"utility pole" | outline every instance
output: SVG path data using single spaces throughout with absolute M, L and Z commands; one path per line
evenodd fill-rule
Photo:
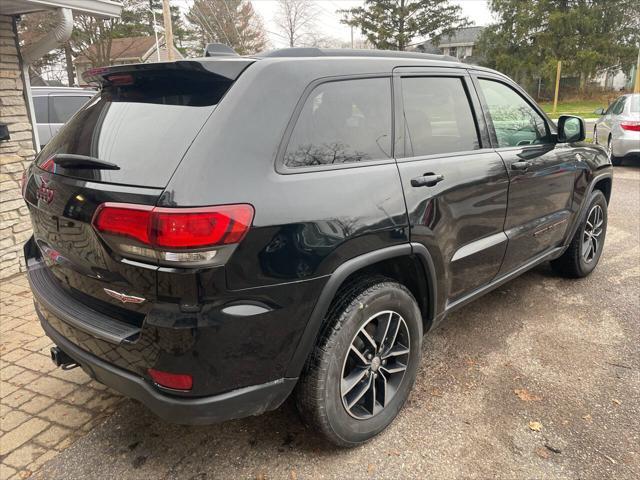
M 557 64 L 557 70 L 555 86 L 555 91 L 554 98 L 553 109 L 552 113 L 556 113 L 557 109 L 557 105 L 559 92 L 559 88 L 561 76 L 561 66 L 562 62 L 559 60 Z
M 169 0 L 163 0 L 163 12 L 165 32 L 165 42 L 169 61 L 174 60 L 173 49 L 173 44 L 174 46 L 172 27 L 171 15 L 170 11 Z

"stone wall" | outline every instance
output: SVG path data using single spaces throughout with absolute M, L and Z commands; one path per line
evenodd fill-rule
M 13 17 L 0 15 L 0 123 L 8 124 L 11 137 L 9 141 L 0 142 L 0 279 L 6 278 L 25 269 L 22 253 L 22 246 L 31 234 L 31 227 L 26 206 L 21 195 L 21 179 L 24 170 L 35 154 L 31 125 L 24 96 L 24 81 L 20 67 L 16 30 Z

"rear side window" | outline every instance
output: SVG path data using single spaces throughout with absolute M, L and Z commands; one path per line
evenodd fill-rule
M 284 164 L 290 168 L 353 163 L 387 159 L 391 158 L 391 84 L 389 78 L 371 78 L 329 82 L 319 85 L 311 92 L 304 105 L 294 128 L 284 156 Z
M 616 103 L 613 107 L 612 110 L 612 114 L 617 115 L 621 115 L 624 110 L 625 105 L 626 101 L 626 97 L 621 97 Z
M 91 96 L 59 96 L 51 95 L 50 98 L 51 106 L 50 123 L 65 123 L 90 100 Z
M 117 75 L 117 83 L 104 86 L 99 94 L 83 107 L 44 148 L 38 160 L 39 165 L 53 155 L 59 153 L 70 153 L 92 157 L 116 164 L 120 170 L 56 170 L 59 174 L 111 183 L 164 188 L 191 143 L 232 83 L 228 80 L 207 72 L 152 70 Z
M 402 90 L 405 125 L 404 150 L 407 157 L 475 150 L 480 148 L 475 122 L 465 89 L 461 78 L 433 77 L 404 77 L 402 81 Z
M 33 97 L 34 109 L 35 111 L 36 123 L 49 123 L 48 118 L 49 118 L 48 111 L 48 96 L 37 96 Z

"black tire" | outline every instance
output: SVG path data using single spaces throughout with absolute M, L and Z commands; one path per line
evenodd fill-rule
M 569 278 L 580 278 L 585 277 L 591 273 L 595 268 L 599 260 L 603 250 L 606 235 L 607 221 L 607 203 L 604 194 L 599 190 L 594 190 L 590 196 L 583 218 L 569 246 L 562 256 L 551 262 L 552 267 L 556 273 Z M 592 216 L 598 207 L 602 213 L 602 223 L 600 226 L 600 232 L 596 237 L 595 247 L 593 249 L 593 235 L 589 239 L 587 233 L 592 226 Z M 589 255 L 592 250 L 593 254 Z
M 392 422 L 403 406 L 413 385 L 420 361 L 423 331 L 422 318 L 416 301 L 407 288 L 394 281 L 379 277 L 372 279 L 362 279 L 340 293 L 329 313 L 326 325 L 296 388 L 296 404 L 305 423 L 315 430 L 319 431 L 333 444 L 344 447 L 354 447 L 367 441 L 382 431 Z M 391 364 L 384 363 L 385 367 L 381 366 L 382 353 L 375 353 L 366 377 L 355 385 L 360 392 L 373 383 L 373 392 L 362 396 L 361 405 L 370 404 L 373 415 L 367 418 L 357 418 L 347 409 L 348 397 L 342 395 L 343 374 L 351 363 L 360 359 L 351 348 L 352 342 L 362 341 L 362 327 L 374 326 L 373 322 L 380 322 L 389 311 L 395 312 L 406 327 L 404 341 L 409 345 L 409 352 L 403 359 L 407 366 L 388 401 L 370 403 L 369 399 L 383 397 L 388 390 L 383 390 L 379 384 L 387 385 L 387 370 Z M 357 404 L 352 409 L 362 408 L 361 413 L 365 416 L 365 407 Z M 378 359 L 376 370 L 372 369 L 376 358 Z M 386 348 L 382 340 L 380 349 Z M 391 325 L 393 315 L 388 318 Z M 378 329 L 382 323 L 375 323 Z

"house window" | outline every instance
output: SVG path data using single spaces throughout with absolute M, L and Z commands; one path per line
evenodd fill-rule
M 457 47 L 449 47 L 449 55 L 451 56 L 456 57 L 458 56 L 458 52 Z

